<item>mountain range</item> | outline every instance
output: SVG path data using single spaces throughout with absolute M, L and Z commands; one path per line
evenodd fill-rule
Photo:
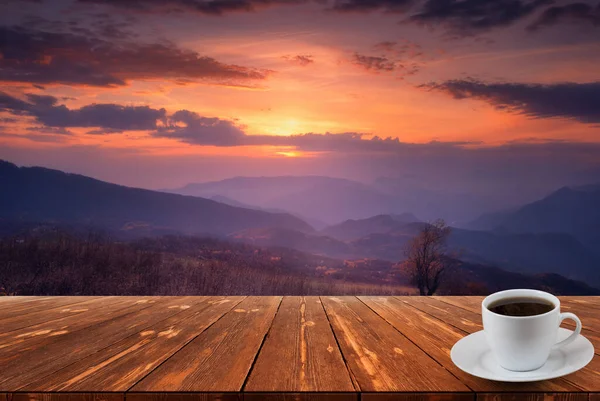
M 84 176 L 38 167 L 18 167 L 11 163 L 0 161 L 0 186 L 4 195 L 0 198 L 0 218 L 6 221 L 39 222 L 84 225 L 109 229 L 134 236 L 149 235 L 156 233 L 174 232 L 223 236 L 234 232 L 251 228 L 276 227 L 291 229 L 301 232 L 310 232 L 314 229 L 302 220 L 287 213 L 273 213 L 227 205 L 213 200 L 127 187 L 104 182 Z
M 600 184 L 574 187 L 564 187 L 539 200 L 515 209 L 496 213 L 486 214 L 470 223 L 468 227 L 480 230 L 492 230 L 497 232 L 516 233 L 565 233 L 574 237 L 600 256 Z
M 208 235 L 266 247 L 282 247 L 338 259 L 378 259 L 395 263 L 404 258 L 404 246 L 426 223 L 410 212 L 390 212 L 394 198 L 380 192 L 373 192 L 363 184 L 325 177 L 306 177 L 238 178 L 212 183 L 187 186 L 183 195 L 121 186 L 78 175 L 37 167 L 20 167 L 0 160 L 0 187 L 4 193 L 0 200 L 0 225 L 13 229 L 25 224 L 46 223 L 105 228 L 127 238 L 175 233 Z M 600 288 L 600 185 L 563 188 L 537 201 L 501 212 L 484 215 L 462 227 L 453 227 L 448 244 L 460 259 L 474 265 L 486 266 L 523 274 L 558 274 L 571 279 L 582 280 Z M 312 226 L 300 217 L 305 214 L 322 217 L 324 221 L 336 221 L 348 215 L 352 217 L 330 225 L 321 222 Z M 236 199 L 247 194 L 252 195 L 242 201 Z M 362 218 L 353 217 L 363 213 L 368 216 Z M 208 198 L 198 197 L 199 192 Z
M 466 192 L 449 188 L 437 189 L 428 188 L 425 183 L 415 179 L 406 179 L 378 178 L 371 182 L 361 182 L 345 179 L 320 176 L 276 176 L 272 177 L 236 177 L 218 181 L 202 183 L 191 183 L 179 188 L 162 190 L 166 192 L 210 198 L 217 197 L 233 202 L 238 202 L 262 210 L 285 210 L 308 221 L 317 229 L 351 219 L 363 219 L 382 214 L 399 214 L 410 212 L 426 221 L 441 218 L 454 224 L 472 220 L 484 213 L 519 204 L 520 200 L 534 200 L 529 191 L 518 191 L 514 193 Z

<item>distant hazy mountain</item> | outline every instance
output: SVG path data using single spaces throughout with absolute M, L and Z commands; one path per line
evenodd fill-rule
M 346 179 L 318 176 L 277 176 L 275 177 L 237 177 L 213 182 L 189 184 L 181 188 L 164 190 L 168 192 L 210 198 L 217 196 L 222 196 L 235 201 L 265 209 L 283 209 L 304 219 L 313 219 L 310 223 L 316 226 L 315 221 L 321 221 L 329 225 L 339 223 L 349 219 L 362 219 L 382 214 L 396 214 L 411 212 L 426 221 L 442 218 L 451 224 L 465 223 L 484 213 L 515 205 L 515 199 L 535 199 L 535 197 L 498 194 L 491 191 L 471 191 L 454 189 L 447 185 L 435 184 L 430 188 L 418 179 L 379 178 L 370 183 L 364 183 Z
M 343 241 L 355 240 L 373 234 L 386 233 L 403 228 L 408 224 L 421 221 L 411 213 L 404 213 L 399 215 L 378 215 L 366 219 L 354 220 L 347 220 L 339 224 L 330 226 L 320 231 L 320 233 Z
M 588 185 L 579 187 L 565 187 L 558 190 L 543 199 L 526 205 L 514 211 L 485 215 L 468 225 L 473 228 L 484 229 L 491 229 L 505 232 L 520 233 L 566 233 L 573 236 L 596 253 L 600 255 L 600 185 Z
M 258 206 L 245 203 L 220 195 L 216 195 L 209 198 L 215 201 L 226 204 L 232 206 L 245 208 L 249 209 L 260 210 L 272 213 L 281 213 L 292 214 L 311 225 L 314 229 L 321 229 L 327 226 L 327 224 L 317 219 L 309 217 L 299 215 L 291 213 L 287 210 L 282 209 L 278 208 L 265 208 Z
M 394 197 L 382 193 L 371 186 L 350 180 L 317 176 L 283 176 L 281 177 L 238 177 L 216 182 L 189 184 L 179 189 L 169 190 L 169 192 L 202 197 L 224 196 L 239 202 L 256 205 L 262 208 L 274 208 L 287 210 L 291 213 L 322 221 L 328 224 L 334 224 L 352 218 L 364 218 L 379 214 L 404 212 Z
M 600 282 L 600 258 L 573 236 L 565 233 L 503 233 L 453 229 L 449 241 L 449 246 L 459 251 L 463 260 L 476 261 L 497 266 L 507 270 L 530 274 L 547 273 L 556 273 L 571 279 L 584 280 L 599 286 Z
M 144 235 L 155 230 L 162 232 L 175 231 L 185 233 L 198 233 L 214 235 L 224 235 L 249 228 L 272 227 L 288 228 L 302 232 L 313 231 L 312 227 L 297 217 L 281 213 L 271 213 L 226 205 L 212 200 L 126 187 L 104 182 L 87 177 L 38 167 L 20 168 L 10 163 L 0 161 L 0 185 L 3 195 L 0 199 L 0 219 L 27 222 L 45 222 L 94 226 L 117 230 L 132 231 L 140 230 Z

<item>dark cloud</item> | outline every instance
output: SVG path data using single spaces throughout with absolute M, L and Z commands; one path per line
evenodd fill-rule
M 81 3 L 89 3 L 109 5 L 132 11 L 145 13 L 162 12 L 196 12 L 202 14 L 218 16 L 233 12 L 253 12 L 259 9 L 271 6 L 284 5 L 291 5 L 307 3 L 310 0 L 77 0 Z
M 36 126 L 34 127 L 29 127 L 24 130 L 31 132 L 32 132 L 36 134 L 57 135 L 69 135 L 67 136 L 73 135 L 73 133 L 67 129 L 63 127 L 56 127 L 40 126 Z
M 422 145 L 402 143 L 398 138 L 383 138 L 362 133 L 351 132 L 341 133 L 308 133 L 285 136 L 273 135 L 247 135 L 242 127 L 231 121 L 218 118 L 208 118 L 186 110 L 181 110 L 168 117 L 166 125 L 159 127 L 152 135 L 156 137 L 161 137 L 175 139 L 184 143 L 196 145 L 225 147 L 244 146 L 266 146 L 289 147 L 304 151 L 319 152 L 344 152 L 348 153 L 381 152 L 393 153 L 405 149 L 418 148 Z M 452 147 L 470 144 L 466 142 L 453 142 L 443 143 L 431 142 L 426 146 L 433 147 Z
M 165 109 L 154 109 L 147 106 L 125 106 L 114 104 L 92 104 L 76 109 L 70 109 L 63 105 L 57 105 L 58 99 L 54 97 L 31 94 L 26 95 L 28 101 L 21 100 L 0 91 L 0 110 L 11 113 L 15 115 L 30 116 L 40 123 L 47 127 L 98 127 L 117 130 L 152 130 L 157 128 L 157 120 L 164 119 L 166 115 Z
M 196 145 L 225 147 L 246 146 L 266 146 L 291 147 L 306 151 L 362 153 L 367 152 L 395 152 L 418 145 L 402 143 L 396 138 L 383 138 L 363 133 L 350 132 L 342 133 L 306 133 L 287 136 L 267 135 L 248 135 L 242 126 L 234 121 L 215 117 L 206 117 L 188 110 L 180 110 L 170 115 L 163 109 L 156 109 L 145 106 L 125 106 L 114 104 L 91 104 L 74 110 L 58 103 L 58 99 L 53 96 L 26 94 L 27 101 L 0 92 L 0 111 L 34 118 L 36 122 L 43 125 L 27 129 L 38 133 L 59 134 L 72 134 L 65 128 L 74 127 L 84 127 L 97 128 L 86 132 L 92 135 L 116 134 L 132 130 L 140 130 L 149 131 L 152 136 L 175 139 L 181 142 Z M 430 146 L 460 146 L 472 143 L 468 142 L 443 143 L 431 142 Z
M 590 24 L 596 27 L 600 27 L 600 2 L 595 6 L 581 2 L 577 2 L 562 6 L 554 6 L 545 10 L 535 22 L 528 27 L 529 30 L 534 31 L 544 27 L 556 25 L 563 22 L 572 23 L 577 23 Z
M 123 130 L 117 129 L 111 129 L 104 128 L 100 129 L 96 129 L 92 130 L 86 132 L 86 134 L 91 135 L 102 135 L 119 134 L 123 133 Z
M 376 11 L 382 11 L 390 13 L 402 13 L 407 11 L 414 2 L 413 0 L 335 0 L 333 7 L 331 9 L 338 12 L 353 12 L 362 13 Z
M 383 41 L 374 45 L 373 47 L 375 50 L 379 50 L 385 52 L 391 52 L 395 50 L 397 45 L 398 45 L 398 42 L 394 41 Z
M 312 55 L 296 55 L 294 56 L 288 55 L 282 57 L 284 58 L 284 59 L 295 64 L 297 64 L 301 66 L 306 66 L 310 64 L 314 63 L 314 59 Z
M 236 85 L 241 82 L 246 86 L 248 81 L 266 79 L 269 71 L 222 63 L 210 57 L 200 55 L 193 51 L 181 49 L 170 43 L 156 43 L 152 44 L 123 42 L 118 43 L 88 36 L 69 33 L 54 33 L 14 27 L 0 27 L 0 81 L 12 81 L 39 84 L 61 83 L 69 85 L 112 86 L 121 86 L 132 80 L 165 79 L 174 81 L 183 80 Z
M 508 26 L 530 15 L 535 11 L 553 2 L 552 0 L 426 0 L 419 12 L 411 16 L 408 20 L 421 24 L 434 27 L 440 25 L 453 35 L 460 36 L 471 36 L 498 27 Z
M 443 91 L 458 99 L 473 98 L 485 101 L 500 109 L 518 113 L 537 118 L 548 118 L 557 117 L 570 118 L 585 123 L 600 123 L 600 82 L 580 83 L 536 84 L 508 83 L 487 83 L 471 80 L 454 80 L 441 83 L 433 83 L 421 86 L 429 89 Z
M 412 58 L 408 59 L 403 59 L 404 54 L 402 50 L 396 50 L 394 54 L 390 54 L 377 56 L 370 56 L 357 53 L 354 53 L 351 59 L 351 63 L 369 72 L 382 73 L 394 73 L 401 79 L 407 76 L 416 74 L 422 67 L 421 63 L 416 61 Z
M 388 72 L 396 70 L 396 63 L 386 57 L 382 56 L 371 56 L 363 55 L 355 52 L 352 59 L 352 63 L 363 68 L 370 71 L 384 72 Z
M 155 136 L 171 138 L 190 144 L 222 146 L 240 146 L 244 144 L 246 136 L 243 130 L 230 121 L 217 118 L 210 118 L 201 116 L 194 112 L 185 110 L 181 110 L 176 112 L 168 118 L 166 126 L 158 128 L 154 135 Z

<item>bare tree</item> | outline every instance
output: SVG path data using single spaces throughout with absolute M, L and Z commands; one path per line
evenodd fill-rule
M 432 223 L 426 224 L 418 234 L 408 242 L 405 251 L 406 260 L 404 261 L 403 266 L 410 276 L 413 282 L 418 288 L 421 295 L 433 295 L 439 287 L 444 275 L 451 266 L 453 260 L 448 253 L 446 242 L 451 230 L 443 220 L 439 219 Z

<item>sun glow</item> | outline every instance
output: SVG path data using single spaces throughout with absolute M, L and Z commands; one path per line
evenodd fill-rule
M 302 156 L 301 155 L 301 153 L 296 151 L 278 151 L 280 152 L 276 152 L 276 154 L 281 156 L 293 158 Z

